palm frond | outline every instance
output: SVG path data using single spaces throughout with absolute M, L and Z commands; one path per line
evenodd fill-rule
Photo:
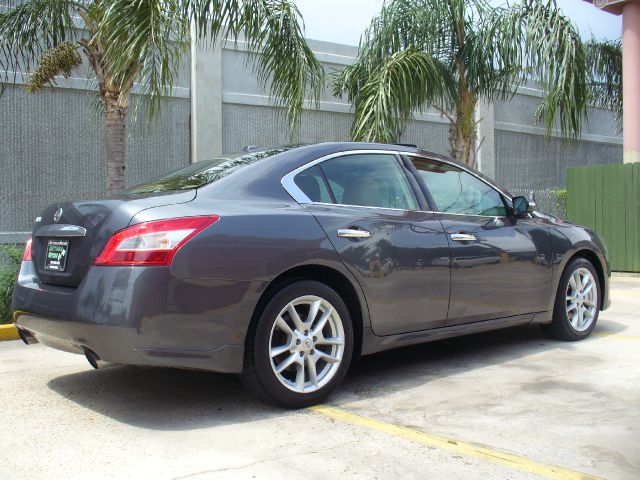
M 68 40 L 74 40 L 77 34 L 72 17 L 73 10 L 85 3 L 81 1 L 65 0 L 29 0 L 25 1 L 5 0 L 8 11 L 0 14 L 0 69 L 5 71 L 3 81 L 15 80 L 16 73 L 20 71 L 29 71 L 37 62 L 40 56 L 45 52 Z
M 292 134 L 299 122 L 305 99 L 309 98 L 317 104 L 324 84 L 324 70 L 307 44 L 303 34 L 303 25 L 300 14 L 292 0 L 240 0 L 236 2 L 221 2 L 210 0 L 187 0 L 183 2 L 184 13 L 195 26 L 197 40 L 214 43 L 227 38 L 233 41 L 245 40 L 251 50 L 262 53 L 258 56 L 251 56 L 249 61 L 263 88 L 270 84 L 270 95 L 275 103 L 284 107 Z
M 487 59 L 480 55 L 472 56 L 479 51 L 470 50 L 467 44 L 472 39 L 483 10 L 489 8 L 485 0 L 393 0 L 384 4 L 380 13 L 372 22 L 361 37 L 359 53 L 355 64 L 348 66 L 333 79 L 333 91 L 336 97 L 346 93 L 349 100 L 356 105 L 356 118 L 352 132 L 355 139 L 375 138 L 380 139 L 399 137 L 409 115 L 401 104 L 399 98 L 407 91 L 385 92 L 380 83 L 389 82 L 385 88 L 390 89 L 396 86 L 403 88 L 409 84 L 397 76 L 404 71 L 401 67 L 404 61 L 420 62 L 421 76 L 416 77 L 412 88 L 421 88 L 422 92 L 414 91 L 409 103 L 418 108 L 435 106 L 442 112 L 455 110 L 462 96 L 476 95 L 474 78 L 469 78 L 468 69 L 487 70 Z M 504 71 L 491 68 L 485 78 L 490 77 L 486 83 L 496 84 L 504 75 Z M 372 114 L 377 105 L 389 105 L 392 100 L 397 102 L 394 112 Z M 369 95 L 385 96 L 387 101 L 372 102 Z M 382 121 L 390 122 L 387 129 L 382 127 Z M 425 57 L 419 58 L 418 52 L 422 52 Z
M 588 79 L 590 94 L 590 100 L 599 107 L 610 109 L 614 112 L 617 122 L 621 124 L 623 99 L 622 82 L 622 46 L 620 40 L 608 41 L 597 41 L 593 39 L 585 44 L 586 52 L 586 61 L 588 69 Z
M 499 55 L 499 50 L 501 46 L 494 41 L 494 36 L 486 35 L 480 23 L 478 30 L 468 30 L 466 36 L 465 43 L 459 56 L 464 59 L 466 88 L 479 98 L 509 100 L 516 93 L 517 87 L 526 81 L 527 71 L 524 65 L 503 63 L 495 60 Z
M 289 2 L 274 2 L 267 9 L 264 26 L 251 41 L 254 49 L 258 50 L 258 42 L 262 43 L 261 53 L 256 60 L 255 69 L 259 81 L 265 86 L 270 83 L 270 95 L 275 103 L 285 108 L 292 136 L 299 122 L 305 99 L 308 94 L 317 107 L 324 84 L 324 70 L 304 38 L 299 13 L 296 6 Z M 251 33 L 251 29 L 245 29 L 245 33 Z
M 111 0 L 105 11 L 98 39 L 106 46 L 105 59 L 118 82 L 123 85 L 131 81 L 132 72 L 138 71 L 144 93 L 150 98 L 151 114 L 155 112 L 161 97 L 175 85 L 178 65 L 187 45 L 182 39 L 187 38 L 191 22 L 195 27 L 195 38 L 191 40 L 213 45 L 227 38 L 237 41 L 242 35 L 252 50 L 262 54 L 250 57 L 254 70 L 263 86 L 270 84 L 270 93 L 275 103 L 284 107 L 292 129 L 297 125 L 307 96 L 318 103 L 324 80 L 323 69 L 304 39 L 300 15 L 294 4 L 287 0 L 247 0 L 235 2 L 208 0 Z
M 355 118 L 352 129 L 351 136 L 354 140 L 383 142 L 388 143 L 397 141 L 414 111 L 437 98 L 441 99 L 451 95 L 445 88 L 454 83 L 441 81 L 449 75 L 447 67 L 426 52 L 411 48 L 394 53 L 371 75 L 366 80 L 362 71 L 358 71 L 357 67 L 348 70 L 344 77 L 344 82 L 353 82 L 361 85 L 354 99 L 355 107 Z
M 556 5 L 553 0 L 529 0 L 504 8 L 495 8 L 485 16 L 480 35 L 480 42 L 484 45 L 495 44 L 491 52 L 493 56 L 492 60 L 498 69 L 507 72 L 512 71 L 513 75 L 508 74 L 504 76 L 505 81 L 513 85 L 522 82 L 522 72 L 540 84 L 546 95 L 538 110 L 538 114 L 543 120 L 548 135 L 557 122 L 563 135 L 577 137 L 580 133 L 583 121 L 586 116 L 588 101 L 588 92 L 585 73 L 586 69 L 585 49 L 577 31 L 571 22 Z M 496 90 L 496 94 L 504 95 L 507 91 L 512 91 L 511 86 Z
M 111 0 L 103 13 L 95 39 L 104 46 L 104 63 L 115 83 L 114 87 L 126 92 L 130 91 L 134 81 L 140 81 L 141 93 L 146 96 L 145 105 L 151 118 L 158 112 L 162 97 L 168 94 L 177 81 L 179 64 L 183 54 L 187 51 L 188 25 L 179 1 L 169 0 Z
M 441 60 L 449 55 L 457 46 L 457 38 L 455 34 L 455 22 L 451 15 L 451 10 L 456 3 L 465 3 L 460 0 L 453 0 L 449 2 L 438 0 L 393 0 L 384 4 L 379 15 L 374 18 L 361 37 L 358 59 L 359 63 L 374 65 L 381 63 L 387 57 L 397 52 L 411 48 L 427 52 L 432 56 Z

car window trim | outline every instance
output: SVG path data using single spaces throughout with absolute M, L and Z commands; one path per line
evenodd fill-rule
M 325 187 L 327 190 L 331 199 L 333 204 L 336 204 L 337 202 L 334 192 L 324 171 L 320 165 L 320 164 L 317 165 L 315 165 L 315 169 L 316 167 L 318 172 L 319 171 L 324 183 Z
M 313 205 L 334 207 L 349 208 L 374 209 L 381 210 L 386 210 L 402 212 L 419 213 L 423 213 L 439 215 L 448 215 L 466 217 L 500 218 L 505 218 L 500 216 L 490 215 L 466 214 L 428 210 L 401 209 L 397 208 L 356 205 L 320 202 L 310 202 L 303 205 Z
M 512 200 L 490 183 L 481 177 L 453 162 L 449 162 L 438 158 L 433 158 L 420 154 L 410 152 L 390 150 L 368 149 L 361 150 L 353 150 L 337 152 L 323 156 L 307 163 L 289 172 L 281 178 L 281 184 L 284 189 L 295 201 L 301 205 L 314 205 L 377 209 L 384 210 L 425 213 L 471 217 L 497 218 L 502 218 L 491 215 L 467 214 L 463 214 L 433 210 L 400 209 L 385 207 L 365 206 L 335 203 L 317 202 L 311 201 L 297 185 L 294 181 L 296 175 L 312 167 L 330 159 L 342 156 L 360 154 L 392 154 L 397 158 L 405 155 L 445 163 L 461 169 L 469 173 L 491 187 L 502 197 Z M 430 204 L 428 208 L 434 208 Z M 415 173 L 411 172 L 410 173 L 415 176 Z M 403 170 L 406 170 L 402 164 Z
M 412 190 L 420 208 L 411 211 L 425 211 L 433 208 L 433 205 L 426 196 L 424 191 L 418 182 L 417 178 L 410 166 L 413 167 L 412 163 L 404 156 L 402 154 L 398 153 L 396 157 L 409 182 L 411 190 Z
M 373 208 L 402 211 L 424 211 L 419 209 L 399 209 L 387 207 L 365 206 L 342 204 L 337 203 L 329 204 L 325 202 L 314 202 L 306 196 L 294 181 L 295 176 L 302 172 L 317 165 L 322 174 L 331 195 L 335 202 L 335 195 L 331 189 L 323 169 L 319 164 L 334 158 L 350 155 L 363 154 L 372 154 L 393 156 L 405 178 L 409 186 L 409 189 L 417 206 L 421 208 L 424 204 L 409 177 L 412 173 L 408 171 L 402 161 L 401 152 L 389 150 L 375 150 L 354 150 L 337 152 L 321 157 L 291 171 L 281 178 L 281 184 L 285 190 L 297 202 L 302 205 L 314 204 L 347 206 L 354 207 Z
M 407 169 L 411 174 L 418 187 L 421 191 L 424 197 L 428 207 L 432 211 L 437 211 L 437 204 L 433 198 L 430 191 L 427 186 L 419 172 L 411 160 L 408 156 L 403 154 L 401 156 L 405 164 Z

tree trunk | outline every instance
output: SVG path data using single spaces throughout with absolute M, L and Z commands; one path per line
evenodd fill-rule
M 476 160 L 476 145 L 477 135 L 475 127 L 470 131 L 466 132 L 461 128 L 457 121 L 455 121 L 450 124 L 449 131 L 450 157 L 471 167 L 475 168 Z
M 471 167 L 475 167 L 476 155 L 477 126 L 475 120 L 475 113 L 476 99 L 475 95 L 464 91 L 460 96 L 460 101 L 456 108 L 456 113 L 454 118 L 450 124 L 448 137 L 450 149 L 449 153 L 451 157 Z
M 103 97 L 105 113 L 107 164 L 107 193 L 112 194 L 123 190 L 125 185 L 124 181 L 125 159 L 125 126 L 126 110 L 119 105 L 120 92 L 116 93 L 106 92 Z

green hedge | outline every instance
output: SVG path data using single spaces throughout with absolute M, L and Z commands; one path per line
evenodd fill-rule
M 10 323 L 12 319 L 11 302 L 14 285 L 19 269 L 23 253 L 23 248 L 15 245 L 7 244 L 0 244 L 0 324 L 5 323 Z

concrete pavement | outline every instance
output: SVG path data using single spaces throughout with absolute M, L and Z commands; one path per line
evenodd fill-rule
M 347 411 L 345 418 L 310 410 L 286 411 L 257 402 L 245 393 L 234 376 L 175 370 L 111 366 L 94 372 L 82 357 L 19 342 L 0 342 L 0 403 L 3 409 L 0 431 L 0 474 L 3 479 L 40 478 L 152 478 L 156 479 L 275 478 L 359 478 L 502 479 L 541 478 L 526 465 L 559 466 L 563 478 L 574 471 L 610 479 L 636 479 L 640 472 L 640 278 L 616 278 L 613 283 L 612 308 L 602 313 L 594 335 L 584 342 L 566 343 L 546 339 L 537 327 L 516 328 L 397 350 L 362 359 L 328 403 Z M 474 456 L 469 448 L 495 452 L 495 458 Z M 417 436 L 402 436 L 395 426 L 406 427 Z M 500 454 L 516 457 L 513 463 L 499 461 Z M 445 438 L 442 449 L 429 438 Z M 352 422 L 351 413 L 366 420 Z M 378 423 L 392 427 L 375 428 Z

